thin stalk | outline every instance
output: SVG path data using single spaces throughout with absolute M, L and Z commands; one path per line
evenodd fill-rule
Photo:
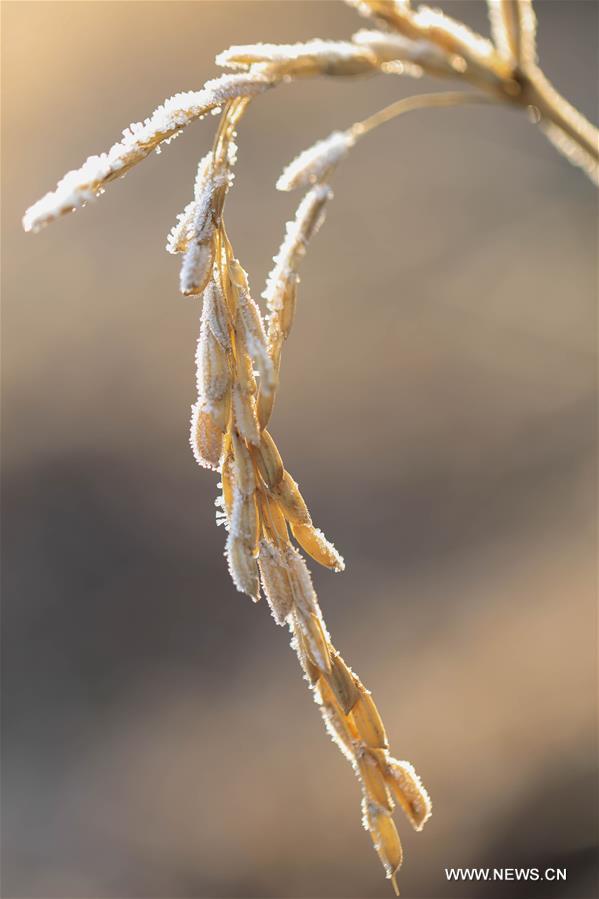
M 541 120 L 552 123 L 559 128 L 589 155 L 595 162 L 599 162 L 599 130 L 559 94 L 537 67 L 525 73 L 521 100 L 527 105 L 534 107 L 538 110 Z
M 467 92 L 448 92 L 442 92 L 417 95 L 396 101 L 363 120 L 353 125 L 350 130 L 355 138 L 360 137 L 383 124 L 403 114 L 417 109 L 451 107 L 472 104 L 496 104 L 502 102 L 497 96 Z

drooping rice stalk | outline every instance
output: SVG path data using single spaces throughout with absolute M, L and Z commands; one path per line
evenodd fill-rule
M 262 589 L 277 624 L 288 626 L 294 649 L 328 731 L 351 764 L 362 789 L 362 819 L 394 888 L 403 853 L 392 815 L 396 803 L 419 831 L 432 811 L 429 797 L 411 765 L 391 757 L 385 727 L 370 693 L 332 645 L 305 560 L 298 548 L 328 569 L 343 571 L 344 560 L 314 523 L 295 480 L 286 469 L 268 427 L 278 387 L 283 347 L 293 326 L 299 280 L 298 269 L 310 241 L 324 220 L 326 206 L 333 196 L 328 180 L 356 142 L 380 125 L 412 110 L 491 102 L 534 111 L 534 119 L 562 152 L 597 182 L 599 149 L 596 129 L 558 95 L 544 77 L 536 61 L 536 21 L 530 0 L 489 0 L 492 40 L 482 37 L 445 14 L 401 0 L 347 0 L 378 27 L 356 33 L 350 41 L 314 41 L 291 45 L 258 44 L 231 48 L 217 56 L 217 63 L 235 70 L 207 83 L 201 90 L 178 94 L 166 101 L 145 122 L 131 125 L 109 152 L 89 158 L 80 169 L 68 173 L 52 191 L 27 210 L 22 225 L 32 231 L 102 195 L 106 185 L 178 135 L 190 122 L 220 110 L 220 119 L 211 151 L 199 162 L 192 197 L 168 235 L 167 251 L 181 255 L 180 290 L 186 296 L 203 298 L 196 358 L 198 398 L 192 409 L 190 442 L 197 463 L 220 474 L 217 521 L 226 527 L 226 558 L 235 587 L 257 601 Z M 224 214 L 226 197 L 233 184 L 237 127 L 253 101 L 264 91 L 300 78 L 378 74 L 418 76 L 422 73 L 463 83 L 467 89 L 404 98 L 303 151 L 278 178 L 277 189 L 306 191 L 286 232 L 262 296 L 266 302 L 266 320 L 251 295 L 248 279 L 228 239 Z

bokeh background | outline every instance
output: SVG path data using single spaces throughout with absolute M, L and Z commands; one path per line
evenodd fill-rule
M 199 123 L 108 190 L 99 202 L 33 237 L 19 230 L 23 210 L 89 154 L 108 148 L 128 123 L 145 117 L 165 97 L 214 77 L 213 55 L 231 43 L 347 36 L 363 24 L 352 10 L 337 2 L 224 2 L 3 3 L 3 451 L 4 507 L 3 895 L 10 899 L 251 899 L 255 897 L 382 899 L 391 893 L 359 819 L 359 790 L 348 766 L 326 736 L 287 642 L 262 603 L 256 607 L 232 588 L 222 555 L 224 535 L 214 524 L 215 477 L 195 465 L 187 443 L 199 306 L 177 294 L 178 262 L 163 251 L 166 233 L 190 195 L 197 160 L 210 146 L 215 120 Z M 396 755 L 413 761 L 432 794 L 435 814 L 421 835 L 399 820 L 407 858 L 399 879 L 404 897 L 590 897 L 595 895 L 597 824 L 595 630 L 597 199 L 589 180 L 559 157 L 525 116 L 497 108 L 418 112 L 365 138 L 334 177 L 335 199 L 303 265 L 297 322 L 286 349 L 273 433 L 318 522 L 346 556 L 346 574 L 313 573 L 334 641 L 376 695 Z M 228 204 L 228 229 L 257 297 L 298 197 L 276 193 L 273 183 L 284 165 L 311 142 L 433 82 L 391 78 L 299 82 L 259 98 L 242 126 L 236 184 Z M 538 2 L 541 62 L 556 86 L 591 118 L 598 109 L 596 2 Z M 567 866 L 567 884 L 449 884 L 445 866 Z M 449 2 L 443 8 L 486 32 L 483 2 Z

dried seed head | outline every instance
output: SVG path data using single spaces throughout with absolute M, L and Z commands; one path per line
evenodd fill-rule
M 219 280 L 211 279 L 204 292 L 202 317 L 210 328 L 212 332 L 223 348 L 227 350 L 231 348 L 230 326 L 230 322 L 227 308 Z
M 261 514 L 261 521 L 265 532 L 274 542 L 278 542 L 284 545 L 288 544 L 289 538 L 285 517 L 277 502 L 273 500 L 267 495 L 263 491 L 259 491 Z
M 281 549 L 266 540 L 261 540 L 259 548 L 258 564 L 261 574 L 262 586 L 273 616 L 278 625 L 284 625 L 287 618 L 293 606 L 293 596 L 289 582 L 285 555 Z
M 286 167 L 276 184 L 277 190 L 288 191 L 313 184 L 326 178 L 355 143 L 355 137 L 348 131 L 335 131 L 328 137 L 316 143 L 304 151 Z
M 375 805 L 390 812 L 393 810 L 393 802 L 390 796 L 383 773 L 376 761 L 368 752 L 363 752 L 358 759 L 358 768 L 368 803 Z
M 366 803 L 366 807 L 363 820 L 365 828 L 369 831 L 375 848 L 385 870 L 387 878 L 392 879 L 395 891 L 399 895 L 395 881 L 395 876 L 401 865 L 403 857 L 401 843 L 394 823 L 388 812 L 380 809 L 375 805 L 371 806 Z
M 278 327 L 278 314 L 285 304 L 285 296 L 290 280 L 295 279 L 297 266 L 311 237 L 318 229 L 324 219 L 324 206 L 333 195 L 331 189 L 325 185 L 317 184 L 307 192 L 299 205 L 293 222 L 288 222 L 286 226 L 286 236 L 274 260 L 275 264 L 268 278 L 265 290 L 262 295 L 267 302 L 271 320 L 276 319 Z
M 217 221 L 217 209 L 219 205 L 216 195 L 229 185 L 228 173 L 214 173 L 211 154 L 210 159 L 207 163 L 205 172 L 200 173 L 201 180 L 196 179 L 194 212 L 189 231 L 188 240 L 194 240 L 200 243 L 205 242 L 211 238 Z
M 257 387 L 253 365 L 253 361 L 246 350 L 245 346 L 237 331 L 236 336 L 238 337 L 236 349 L 237 356 L 236 360 L 237 364 L 236 368 L 237 382 L 242 392 L 251 396 L 256 395 Z
M 259 581 L 257 564 L 245 541 L 237 537 L 231 532 L 228 537 L 226 549 L 226 555 L 230 574 L 235 585 L 238 590 L 250 596 L 255 603 L 259 598 Z
M 232 280 L 225 248 L 222 245 L 220 259 L 218 260 L 219 276 L 222 290 L 228 311 L 232 321 L 235 321 L 237 316 L 238 298 L 239 291 Z
M 342 753 L 352 766 L 356 765 L 354 751 L 349 732 L 344 725 L 341 717 L 336 713 L 334 709 L 326 705 L 322 704 L 320 708 L 324 723 L 327 731 Z M 319 676 L 321 671 L 318 671 Z
M 217 470 L 219 465 L 222 452 L 223 438 L 223 433 L 214 420 L 213 416 L 203 408 L 199 400 L 192 408 L 190 443 L 195 459 L 201 466 Z
M 313 612 L 318 612 L 318 604 L 316 594 L 314 590 L 310 574 L 304 559 L 298 551 L 289 545 L 286 551 L 286 557 L 290 583 L 294 598 L 294 604 L 301 610 L 302 614 L 307 615 Z
M 233 537 L 243 542 L 253 557 L 257 555 L 259 532 L 258 515 L 255 494 L 245 495 L 235 486 L 233 498 L 233 508 L 231 518 L 231 533 Z
M 313 558 L 320 564 L 333 570 L 339 572 L 344 570 L 344 560 L 337 551 L 332 543 L 329 542 L 321 531 L 310 524 L 302 524 L 291 522 L 291 527 L 293 535 L 301 547 Z
M 352 75 L 363 74 L 376 69 L 376 58 L 371 54 L 347 42 L 315 39 L 307 42 L 290 45 L 280 44 L 262 44 L 234 46 L 216 56 L 217 65 L 239 68 L 247 67 L 258 63 L 269 64 L 277 75 L 290 75 L 294 77 L 309 76 L 321 74 L 330 75 Z
M 282 460 L 275 443 L 268 431 L 264 430 L 261 435 L 260 443 L 252 450 L 254 459 L 265 484 L 270 488 L 275 488 L 281 481 L 283 477 L 284 469 Z
M 248 282 L 246 273 L 236 260 L 231 260 L 227 266 L 225 282 L 229 296 L 229 308 L 236 311 L 236 332 L 242 345 L 249 357 L 256 365 L 262 381 L 262 389 L 267 393 L 271 390 L 274 384 L 274 373 L 273 364 L 267 348 L 266 336 L 261 313 L 257 305 L 250 296 Z M 251 380 L 252 390 L 256 389 L 252 372 Z
M 320 618 L 313 612 L 306 614 L 296 606 L 294 612 L 295 628 L 299 629 L 304 639 L 309 658 L 321 671 L 328 673 L 331 669 L 331 661 L 327 639 L 324 632 Z
M 225 434 L 229 425 L 231 413 L 231 390 L 229 387 L 220 399 L 209 400 L 204 398 L 202 408 L 209 413 L 217 427 Z
M 183 257 L 180 273 L 180 292 L 184 295 L 199 295 L 204 291 L 211 277 L 214 258 L 214 244 L 211 238 L 207 242 L 199 243 L 193 239 L 188 245 Z
M 231 374 L 227 354 L 207 324 L 203 321 L 197 346 L 196 355 L 196 373 L 198 393 L 201 397 L 210 401 L 216 401 L 220 399 L 230 390 L 231 382 Z
M 378 749 L 376 748 L 387 749 L 388 745 L 387 737 L 383 723 L 372 697 L 360 683 L 358 688 L 360 693 L 359 698 L 352 708 L 351 715 L 360 737 L 369 748 Z
M 167 237 L 166 248 L 167 252 L 173 255 L 183 253 L 187 248 L 189 235 L 191 230 L 196 208 L 196 202 L 193 200 L 187 204 L 182 212 L 178 214 L 176 223 L 171 229 Z
M 143 123 L 132 124 L 123 133 L 123 140 L 113 146 L 109 151 L 98 156 L 91 156 L 79 169 L 68 172 L 53 191 L 47 194 L 28 209 L 23 219 L 23 226 L 26 231 L 36 231 L 49 222 L 84 205 L 98 196 L 108 182 L 124 175 L 133 166 L 142 160 L 159 145 L 170 140 L 192 121 L 205 115 L 231 98 L 245 96 L 254 96 L 273 84 L 273 80 L 266 73 L 245 72 L 237 74 L 228 74 L 207 82 L 202 90 L 178 94 L 168 99 Z
M 388 759 L 388 770 L 387 783 L 393 795 L 406 814 L 415 830 L 420 831 L 430 816 L 432 808 L 429 796 L 410 762 Z
M 264 428 L 268 425 L 274 406 L 276 396 L 276 392 L 273 390 L 267 393 L 260 391 L 257 404 L 257 411 L 260 428 Z M 275 367 L 276 376 L 278 377 L 278 359 L 272 362 Z
M 289 629 L 292 635 L 290 642 L 291 648 L 295 651 L 307 681 L 314 689 L 314 697 L 316 702 L 319 702 L 317 693 L 318 689 L 319 679 L 322 673 L 321 669 L 311 661 L 306 642 L 300 629 L 297 627 L 294 614 L 291 614 L 288 620 Z
M 261 314 L 257 305 L 246 291 L 240 296 L 236 329 L 241 336 L 248 353 L 256 366 L 261 378 L 261 390 L 267 394 L 273 389 L 275 379 L 273 364 L 267 348 L 267 341 Z
M 332 668 L 329 683 L 339 704 L 346 716 L 352 710 L 359 697 L 359 692 L 354 678 L 349 668 L 348 668 L 339 654 L 336 651 L 332 656 Z
M 235 480 L 232 468 L 232 459 L 228 456 L 222 463 L 221 474 L 222 488 L 223 508 L 229 523 L 231 521 L 235 487 Z
M 235 288 L 239 294 L 244 294 L 248 293 L 249 289 L 247 274 L 243 268 L 239 263 L 237 259 L 232 259 L 228 264 L 228 271 L 230 279 Z
M 196 219 L 198 204 L 206 206 L 207 202 L 211 199 L 214 188 L 214 181 L 211 177 L 212 169 L 212 152 L 208 152 L 200 161 L 197 172 L 194 187 L 194 198 L 177 217 L 177 221 L 168 235 L 166 248 L 169 253 L 173 254 L 182 253 L 187 249 L 188 241 L 193 233 L 194 223 Z M 210 191 L 205 190 L 209 185 Z
M 233 457 L 233 467 L 236 484 L 243 495 L 250 495 L 254 493 L 256 486 L 256 481 L 252 459 L 249 451 L 245 443 L 239 436 L 234 429 L 232 433 Z
M 245 440 L 254 445 L 260 444 L 260 432 L 256 413 L 254 397 L 242 390 L 239 384 L 235 384 L 233 388 L 233 410 L 235 423 L 239 433 Z
M 305 502 L 300 492 L 297 484 L 286 470 L 284 471 L 282 479 L 273 492 L 286 518 L 295 525 L 311 525 L 311 520 L 310 515 Z
M 296 273 L 291 273 L 285 288 L 282 305 L 277 324 L 283 341 L 287 339 L 291 330 L 294 321 L 297 295 L 297 287 L 300 279 Z

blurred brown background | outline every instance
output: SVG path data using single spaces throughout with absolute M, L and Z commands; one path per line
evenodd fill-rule
M 63 173 L 116 140 L 122 128 L 150 113 L 163 98 L 215 75 L 214 54 L 231 43 L 348 36 L 364 22 L 337 2 L 8 3 L 3 4 L 4 775 L 3 896 L 53 899 L 386 898 L 391 892 L 359 821 L 359 786 L 324 732 L 283 630 L 275 628 L 263 602 L 257 608 L 232 588 L 222 556 L 224 534 L 214 526 L 215 478 L 195 465 L 187 441 L 199 307 L 177 294 L 178 262 L 163 251 L 166 233 L 190 195 L 197 161 L 210 145 L 215 120 L 200 122 L 109 190 L 99 202 L 34 237 L 20 231 L 20 217 Z M 389 125 L 364 140 L 333 179 L 336 197 L 303 266 L 297 324 L 286 350 L 273 432 L 319 523 L 346 556 L 346 574 L 314 573 L 334 642 L 377 696 L 396 756 L 413 761 L 433 796 L 434 816 L 420 836 L 398 821 L 407 856 L 400 878 L 403 897 L 592 897 L 596 884 L 595 401 L 597 197 L 588 179 L 561 159 L 525 117 L 500 108 L 421 112 Z M 298 197 L 275 193 L 274 182 L 285 163 L 310 143 L 399 97 L 435 87 L 434 82 L 391 78 L 296 83 L 259 98 L 241 128 L 239 166 L 228 208 L 228 228 L 257 297 Z M 597 3 L 538 2 L 540 54 L 548 76 L 586 115 L 597 116 Z M 448 884 L 445 866 L 567 866 L 567 884 Z M 487 32 L 483 2 L 452 2 L 443 8 Z

